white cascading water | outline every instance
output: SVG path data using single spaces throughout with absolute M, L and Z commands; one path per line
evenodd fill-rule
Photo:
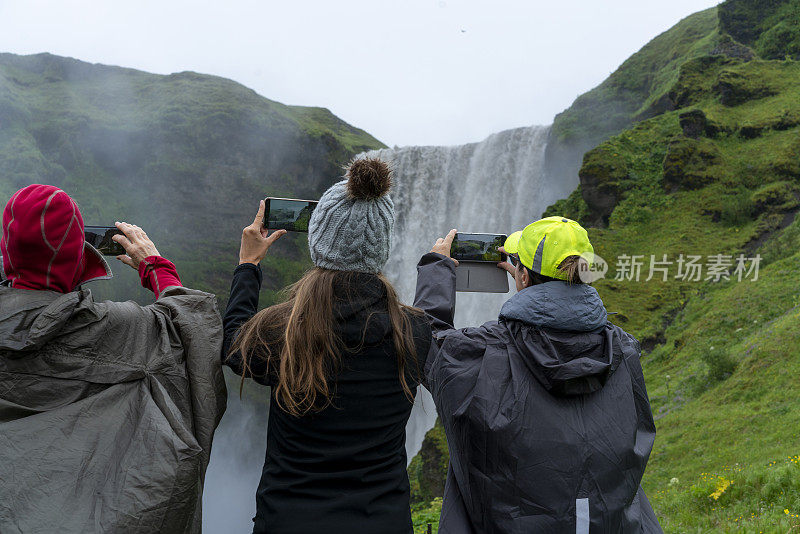
M 533 126 L 495 133 L 482 142 L 450 147 L 406 147 L 373 151 L 368 154 L 394 163 L 395 171 L 393 197 L 396 214 L 392 249 L 385 273 L 393 282 L 404 302 L 413 302 L 416 280 L 416 264 L 421 256 L 430 250 L 435 240 L 454 228 L 463 232 L 510 233 L 539 218 L 547 206 L 569 194 L 577 186 L 577 180 L 545 177 L 544 158 L 549 127 Z M 510 294 L 488 294 L 458 293 L 455 321 L 457 327 L 475 326 L 497 318 L 500 307 Z M 406 447 L 409 462 L 420 449 L 425 433 L 435 424 L 436 414 L 431 395 L 421 387 L 407 427 Z

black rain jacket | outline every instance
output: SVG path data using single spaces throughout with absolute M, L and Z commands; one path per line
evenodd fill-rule
M 432 319 L 435 343 L 426 365 L 426 378 L 448 438 L 450 457 L 439 534 L 620 533 L 657 533 L 662 531 L 640 484 L 655 439 L 655 429 L 642 371 L 638 341 L 608 321 L 604 305 L 591 286 L 552 282 L 529 287 L 510 298 L 503 306 L 498 320 L 474 328 L 454 329 L 455 273 L 453 261 L 439 254 L 426 254 L 419 263 L 416 302 Z
M 375 275 L 355 273 L 351 285 L 335 287 L 335 328 L 347 348 L 341 355 L 341 367 L 329 379 L 336 394 L 331 407 L 299 417 L 290 415 L 279 407 L 273 392 L 270 398 L 266 458 L 256 497 L 255 533 L 284 534 L 408 534 L 412 533 L 409 482 L 406 470 L 405 429 L 412 407 L 400 384 L 397 359 L 388 312 L 385 288 Z M 244 263 L 235 270 L 230 298 L 224 318 L 224 341 L 223 362 L 239 374 L 243 372 L 241 355 L 236 353 L 227 358 L 228 349 L 240 326 L 256 312 L 262 273 L 258 267 Z M 411 317 L 419 365 L 410 362 L 406 369 L 408 384 L 415 393 L 432 339 L 431 330 L 426 317 L 420 314 Z M 249 364 L 257 382 L 271 386 L 277 382 L 277 368 L 267 368 L 263 359 L 254 358 Z M 280 345 L 270 347 L 273 354 L 280 354 Z

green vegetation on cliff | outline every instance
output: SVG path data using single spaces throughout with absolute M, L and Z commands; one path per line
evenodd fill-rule
M 718 29 L 717 8 L 712 8 L 687 17 L 672 28 L 655 38 L 627 60 L 599 86 L 580 96 L 569 109 L 556 116 L 553 126 L 553 138 L 560 142 L 568 142 L 579 139 L 586 139 L 593 145 L 610 135 L 627 127 L 639 117 L 657 114 L 665 109 L 663 100 L 677 78 L 679 69 L 686 60 L 707 54 L 715 48 L 719 35 Z
M 411 485 L 411 502 L 414 530 L 415 534 L 427 534 L 427 524 L 438 525 L 444 491 L 445 478 L 442 474 L 446 473 L 450 457 L 446 437 L 441 422 L 437 419 L 436 425 L 426 435 L 419 453 L 413 459 L 408 468 L 409 478 Z
M 589 228 L 596 252 L 611 263 L 610 277 L 595 284 L 609 309 L 620 312 L 615 321 L 638 337 L 649 354 L 642 360 L 659 433 L 643 484 L 666 532 L 783 532 L 800 527 L 800 486 L 797 482 L 798 422 L 800 418 L 800 385 L 797 381 L 800 295 L 800 223 L 795 218 L 800 201 L 800 63 L 788 60 L 744 62 L 721 55 L 688 60 L 670 91 L 682 107 L 640 123 L 598 146 L 585 155 L 580 189 L 548 210 L 547 214 L 563 213 L 606 228 Z M 763 257 L 757 278 L 709 280 L 706 269 L 698 282 L 675 279 L 679 255 L 699 255 L 705 269 L 717 254 L 729 255 L 733 274 L 738 254 Z M 614 279 L 620 256 L 639 256 L 643 263 L 641 280 Z M 659 272 L 648 282 L 651 255 L 659 262 L 665 253 L 673 263 L 665 282 Z
M 794 55 L 792 39 L 779 40 L 783 54 L 765 47 L 766 38 L 798 12 L 795 1 L 728 1 L 719 7 L 724 26 L 716 26 L 716 10 L 705 11 L 684 20 L 671 33 L 691 21 L 703 30 L 681 45 L 686 52 L 668 75 L 662 62 L 639 63 L 629 60 L 617 73 L 613 87 L 629 76 L 631 85 L 663 74 L 664 85 L 651 84 L 652 91 L 641 91 L 627 109 L 628 124 L 584 155 L 579 189 L 549 208 L 544 215 L 568 215 L 586 224 L 596 252 L 611 264 L 606 279 L 594 283 L 609 310 L 619 312 L 611 319 L 641 340 L 644 351 L 643 365 L 658 432 L 643 484 L 666 533 L 758 532 L 783 533 L 800 529 L 800 428 L 800 393 L 798 347 L 800 339 L 800 202 L 800 62 L 785 58 Z M 756 30 L 743 44 L 728 34 L 731 10 L 741 16 L 760 16 L 736 23 Z M 686 275 L 689 256 L 699 256 L 700 280 L 678 277 L 681 254 Z M 740 253 L 748 270 L 751 258 L 761 255 L 757 281 L 753 271 L 735 272 Z M 611 122 L 586 116 L 585 131 L 598 127 L 608 135 Z M 631 275 L 631 259 L 641 262 L 639 280 Z M 637 69 L 622 71 L 638 64 L 644 70 L 652 68 L 652 77 L 643 78 Z M 650 271 L 666 254 L 666 272 Z M 727 278 L 713 275 L 715 263 L 727 271 Z M 660 110 L 653 107 L 664 95 L 669 105 Z M 789 35 L 800 26 L 799 21 L 790 23 Z M 578 107 L 567 112 L 577 119 Z
M 384 146 L 370 135 L 343 122 L 325 109 L 283 105 L 262 97 L 238 83 L 218 77 L 186 72 L 163 76 L 123 68 L 92 64 L 48 54 L 21 56 L 0 53 L 0 201 L 4 204 L 15 190 L 31 183 L 49 183 L 63 188 L 78 201 L 87 224 L 112 225 L 116 219 L 138 223 L 148 231 L 164 255 L 175 261 L 185 284 L 227 297 L 230 270 L 236 263 L 240 230 L 253 219 L 259 198 L 271 196 L 317 197 L 341 175 L 341 165 L 358 152 Z M 263 264 L 266 284 L 261 299 L 266 303 L 275 298 L 275 290 L 296 279 L 309 264 L 303 235 L 283 240 Z M 104 297 L 150 299 L 137 285 L 135 276 L 114 259 L 115 283 L 92 283 L 92 289 Z
M 582 154 L 602 141 L 626 128 L 636 121 L 656 115 L 670 108 L 670 103 L 667 94 L 677 78 L 679 69 L 685 61 L 708 54 L 718 46 L 720 38 L 718 27 L 717 8 L 712 8 L 687 17 L 669 30 L 658 36 L 627 60 L 599 86 L 578 97 L 571 107 L 555 117 L 547 149 L 548 169 L 555 175 L 576 175 Z
M 728 0 L 720 6 L 719 16 L 721 28 L 739 42 L 752 47 L 760 57 L 767 59 L 782 59 L 789 57 L 800 61 L 800 0 L 777 1 Z

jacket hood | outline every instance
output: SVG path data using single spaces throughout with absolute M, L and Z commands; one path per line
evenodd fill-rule
M 56 291 L 62 293 L 69 293 L 86 281 L 111 278 L 110 268 L 100 253 L 85 241 L 83 219 L 76 203 L 67 193 L 51 185 L 33 184 L 18 191 L 10 198 L 3 211 L 2 218 L 2 233 L 0 237 L 0 254 L 3 258 L 2 266 L 5 276 L 15 288 Z
M 347 282 L 336 286 L 334 290 L 335 298 L 334 315 L 338 325 L 342 339 L 347 346 L 353 347 L 361 344 L 370 345 L 380 343 L 391 330 L 391 326 L 386 305 L 386 290 L 384 285 L 377 275 L 357 272 L 353 272 Z
M 525 289 L 507 301 L 501 310 L 500 317 L 509 330 L 516 346 L 531 371 L 548 391 L 556 395 L 582 395 L 601 389 L 622 358 L 622 349 L 616 330 L 607 321 L 605 308 L 596 290 L 590 286 L 564 283 L 556 281 L 536 285 Z
M 607 323 L 607 314 L 602 301 L 595 288 L 585 284 L 570 284 L 558 281 L 553 281 L 525 288 L 504 303 L 499 318 L 515 320 L 531 325 L 569 331 L 586 332 L 597 330 Z
M 75 291 L 64 294 L 52 291 L 33 291 L 0 286 L 0 301 L 4 302 L 0 309 L 0 351 L 19 352 L 21 357 L 25 352 L 38 350 L 52 339 L 62 334 L 71 317 L 78 313 L 88 314 L 86 323 L 102 319 L 93 305 L 90 291 L 86 290 Z

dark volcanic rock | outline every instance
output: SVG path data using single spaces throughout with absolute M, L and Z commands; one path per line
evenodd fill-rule
M 675 109 L 679 109 L 697 104 L 705 98 L 706 93 L 710 90 L 709 77 L 728 66 L 739 64 L 739 61 L 722 55 L 708 55 L 695 58 L 688 61 L 681 66 L 678 79 L 669 91 L 668 95 Z
M 703 187 L 716 180 L 714 175 L 708 169 L 719 160 L 720 154 L 716 146 L 710 141 L 706 139 L 695 139 L 680 137 L 670 143 L 663 165 L 663 174 L 664 184 L 667 189 L 673 191 L 679 189 L 689 190 Z
M 711 137 L 715 136 L 718 132 L 718 127 L 712 122 L 708 120 L 704 112 L 698 109 L 694 109 L 679 115 L 679 119 L 684 135 L 690 138 L 697 139 L 704 135 Z
M 722 213 L 720 209 L 707 209 L 702 212 L 703 216 L 709 217 L 712 222 L 719 222 L 721 219 Z
M 800 125 L 800 113 L 794 112 L 786 110 L 782 115 L 771 127 L 775 130 L 782 131 L 790 129 L 796 126 Z
M 770 117 L 762 120 L 756 123 L 747 123 L 740 126 L 738 133 L 742 138 L 749 139 L 753 139 L 759 137 L 770 130 L 779 131 L 783 131 L 788 130 L 800 125 L 800 113 L 792 110 L 787 110 L 777 117 Z
M 761 136 L 763 132 L 764 128 L 760 126 L 754 125 L 745 125 L 740 128 L 739 133 L 743 138 L 748 139 L 753 139 Z
M 676 107 L 668 91 L 659 98 L 651 105 L 646 109 L 634 117 L 634 122 L 640 122 L 667 112 L 674 111 Z
M 620 198 L 621 190 L 621 182 L 628 177 L 628 170 L 620 158 L 601 145 L 585 154 L 583 164 L 579 172 L 582 196 L 590 211 L 590 219 L 592 226 L 607 226 L 609 217 Z
M 796 210 L 800 202 L 800 192 L 794 183 L 786 181 L 782 181 L 765 185 L 753 194 L 751 198 L 754 206 L 755 214 L 759 215 L 766 212 L 779 213 L 784 213 L 792 210 Z
M 765 85 L 758 80 L 751 77 L 746 77 L 739 73 L 728 70 L 720 72 L 717 82 L 712 89 L 719 95 L 721 103 L 726 106 L 735 106 L 751 100 L 771 96 L 777 93 L 775 90 Z
M 756 58 L 755 52 L 747 46 L 735 41 L 729 36 L 725 35 L 716 47 L 712 50 L 711 55 L 722 55 L 733 58 L 739 59 L 746 62 L 750 61 Z

